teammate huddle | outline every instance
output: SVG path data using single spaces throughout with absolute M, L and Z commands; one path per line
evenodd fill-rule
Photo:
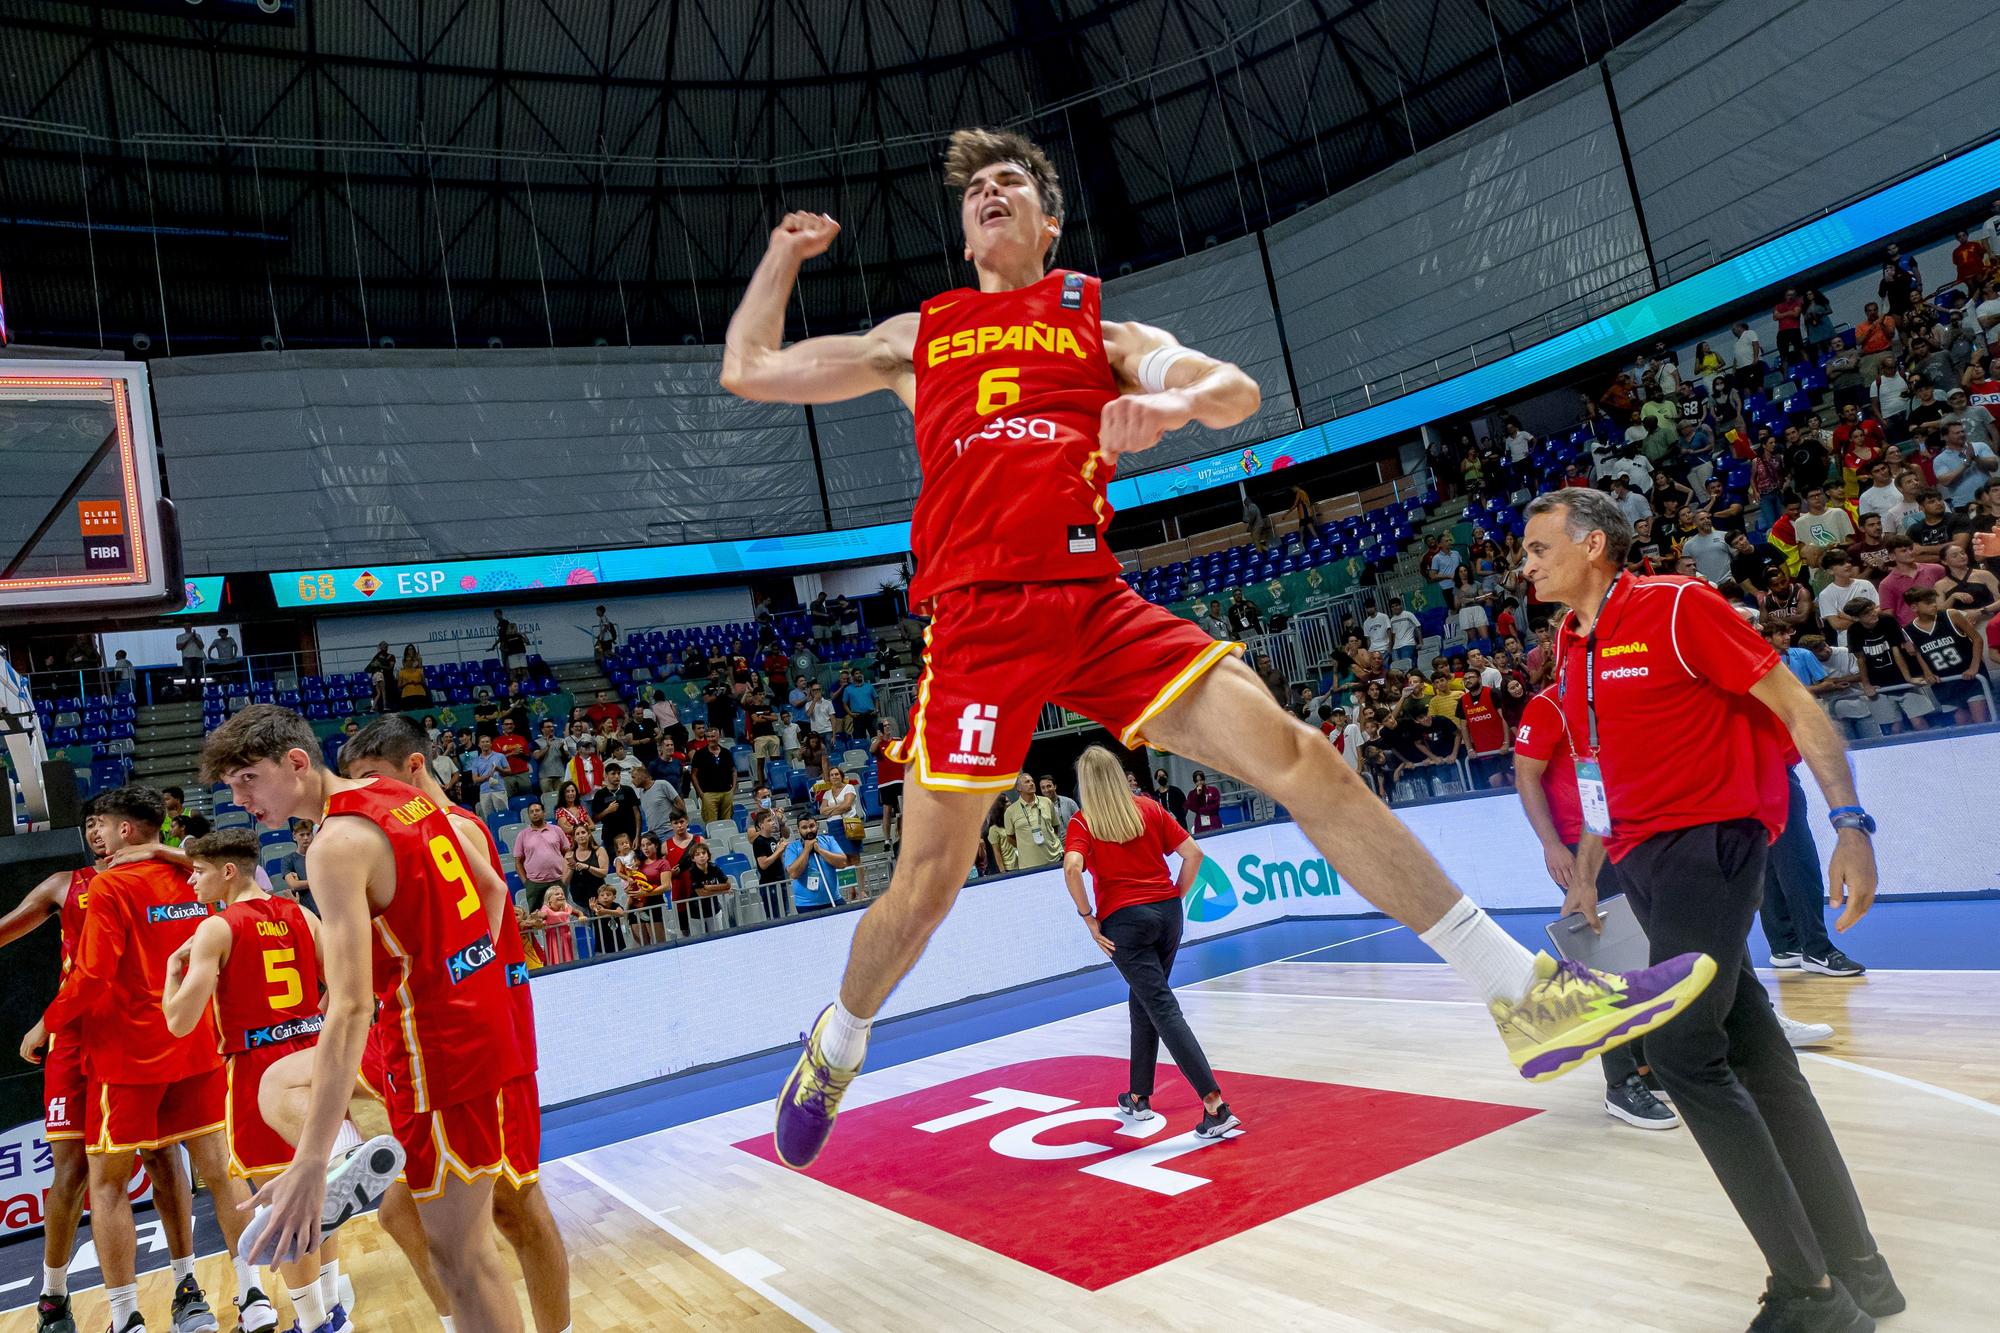
M 258 841 L 248 829 L 210 833 L 175 850 L 160 844 L 161 799 L 147 787 L 125 787 L 92 801 L 84 828 L 98 864 L 42 883 L 0 925 L 0 944 L 58 914 L 63 932 L 63 984 L 22 1051 L 33 1058 L 45 1043 L 46 1134 L 55 1157 L 38 1329 L 75 1333 L 65 1279 L 86 1183 L 114 1333 L 145 1329 L 137 1304 L 135 1234 L 127 1187 L 138 1159 L 151 1176 L 174 1268 L 173 1333 L 199 1333 L 219 1326 L 193 1274 L 191 1199 L 173 1149 L 184 1148 L 211 1192 L 237 1275 L 239 1327 L 254 1333 L 280 1326 L 255 1265 L 276 1263 L 301 1333 L 340 1333 L 352 1301 L 329 1233 L 379 1197 L 382 1224 L 406 1254 L 446 1328 L 519 1330 L 517 1300 L 491 1240 L 496 1223 L 519 1256 L 538 1333 L 567 1333 L 568 1258 L 538 1183 L 540 1122 L 531 996 L 496 845 L 480 820 L 451 806 L 429 773 L 424 733 L 401 716 L 375 721 L 345 747 L 346 779 L 325 770 L 311 726 L 287 710 L 258 705 L 210 735 L 202 762 L 261 823 L 321 819 L 307 862 L 324 920 L 257 884 Z M 364 1140 L 356 1125 L 385 1113 L 389 1132 Z

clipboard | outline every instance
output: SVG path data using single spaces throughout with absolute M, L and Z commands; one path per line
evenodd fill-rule
M 1549 924 L 1546 930 L 1555 951 L 1564 958 L 1607 972 L 1623 972 L 1643 969 L 1650 964 L 1650 945 L 1625 896 L 1620 894 L 1598 904 L 1603 933 L 1593 932 L 1581 912 L 1566 915 Z

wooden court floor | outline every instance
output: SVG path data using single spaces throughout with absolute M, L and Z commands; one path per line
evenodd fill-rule
M 1661 1333 L 1743 1329 L 1754 1312 L 1764 1268 L 1685 1130 L 1646 1134 L 1606 1118 L 1594 1070 L 1542 1085 L 1523 1083 L 1506 1064 L 1483 1010 L 1438 965 L 1280 961 L 1182 989 L 1183 1004 L 1217 1070 L 1520 1108 L 1539 1112 L 1093 1291 L 824 1182 L 783 1170 L 733 1145 L 769 1133 L 770 1106 L 756 1105 L 549 1164 L 543 1178 L 574 1256 L 575 1329 L 1166 1330 L 1626 1330 Z M 1804 1061 L 1912 1307 L 1884 1330 L 1946 1333 L 1989 1326 L 2000 1213 L 2000 972 L 1878 972 L 1854 980 L 1765 975 L 1788 1014 L 1835 1025 L 1838 1037 Z M 1102 1010 L 862 1077 L 846 1103 L 853 1110 L 1027 1060 L 1127 1054 L 1123 1007 Z M 419 1290 L 370 1218 L 349 1228 L 348 1266 L 362 1295 L 356 1325 L 365 1331 L 436 1329 Z M 1190 1188 L 1166 1209 L 1135 1208 L 1116 1243 L 1139 1252 L 1182 1222 L 1203 1221 L 1204 1190 Z M 1247 1134 L 1175 1163 L 1227 1163 L 1221 1153 L 1250 1153 L 1281 1111 L 1234 1094 Z M 1063 1185 L 1007 1223 L 1027 1239 L 1083 1200 Z M 165 1328 L 166 1274 L 142 1282 L 142 1299 L 156 1331 Z M 103 1327 L 101 1292 L 78 1300 L 80 1327 Z M 231 1290 L 225 1262 L 211 1258 L 200 1271 L 211 1292 Z M 0 1333 L 27 1333 L 31 1314 L 0 1315 Z M 1179 1077 L 1162 1062 L 1161 1102 Z M 1074 1127 L 1070 1138 L 1109 1135 L 1107 1127 Z M 1327 1126 L 1330 1144 L 1350 1130 L 1382 1127 Z

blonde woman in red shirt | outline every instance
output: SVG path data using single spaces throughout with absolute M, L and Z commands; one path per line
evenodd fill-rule
M 1204 1114 L 1194 1133 L 1205 1138 L 1221 1138 L 1240 1124 L 1225 1101 L 1204 1052 L 1188 1026 L 1169 982 L 1183 930 L 1183 897 L 1194 882 L 1204 856 L 1186 830 L 1157 802 L 1132 790 L 1120 761 L 1102 746 L 1092 746 L 1076 762 L 1080 811 L 1071 821 L 1065 838 L 1064 873 L 1071 897 L 1097 945 L 1108 955 L 1130 988 L 1131 1090 L 1119 1096 L 1120 1111 L 1137 1124 L 1157 1118 L 1151 1106 L 1159 1044 L 1164 1041 L 1177 1066 L 1203 1100 Z M 1180 856 L 1179 876 L 1169 876 L 1166 857 Z M 1094 902 L 1085 894 L 1084 873 L 1091 875 Z

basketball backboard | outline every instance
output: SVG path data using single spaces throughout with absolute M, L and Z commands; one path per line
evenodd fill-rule
M 143 362 L 0 360 L 0 621 L 105 619 L 158 614 L 178 608 L 183 597 L 179 545 L 171 504 L 162 498 L 148 372 Z

